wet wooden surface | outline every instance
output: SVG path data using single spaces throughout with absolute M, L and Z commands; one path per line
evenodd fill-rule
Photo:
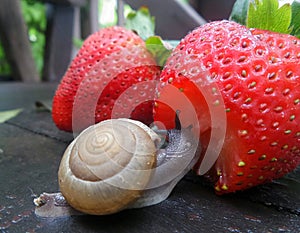
M 35 85 L 18 83 L 10 84 L 0 83 L 0 111 L 23 107 L 22 112 L 14 118 L 0 125 L 0 233 L 15 232 L 120 232 L 134 233 L 147 232 L 256 232 L 300 232 L 300 169 L 282 179 L 247 191 L 221 197 L 214 194 L 213 189 L 200 178 L 190 173 L 180 182 L 167 200 L 157 205 L 141 209 L 127 210 L 111 216 L 77 216 L 54 219 L 46 219 L 35 216 L 34 211 L 33 198 L 43 192 L 54 192 L 58 191 L 57 174 L 60 159 L 69 142 L 73 139 L 73 135 L 58 130 L 52 122 L 50 111 L 35 108 L 34 102 L 52 99 L 56 84 L 41 84 Z

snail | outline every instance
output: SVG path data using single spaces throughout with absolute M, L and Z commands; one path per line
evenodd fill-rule
M 112 214 L 126 209 L 143 207 L 160 203 L 168 197 L 175 186 L 197 161 L 200 148 L 198 142 L 189 129 L 175 129 L 162 132 L 156 132 L 141 122 L 129 119 L 121 118 L 106 120 L 89 127 L 80 133 L 67 148 L 60 163 L 58 174 L 59 185 L 61 193 L 53 194 L 44 193 L 34 200 L 36 207 L 36 215 L 52 217 L 74 214 L 74 209 L 86 214 L 99 215 Z

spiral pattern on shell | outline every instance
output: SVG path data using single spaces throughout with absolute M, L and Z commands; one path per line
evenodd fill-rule
M 155 143 L 159 140 L 159 136 L 146 126 L 139 122 L 127 119 L 111 119 L 99 123 L 84 130 L 68 147 L 62 159 L 59 170 L 59 183 L 61 191 L 69 204 L 78 210 L 91 214 L 108 214 L 120 211 L 125 208 L 133 202 L 139 197 L 151 178 L 152 170 L 156 164 L 156 148 Z

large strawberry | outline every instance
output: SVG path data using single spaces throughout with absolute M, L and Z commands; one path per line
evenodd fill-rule
M 161 70 L 156 65 L 155 61 L 146 48 L 143 40 L 133 32 L 124 28 L 115 26 L 100 30 L 87 38 L 62 79 L 60 84 L 57 89 L 53 101 L 53 108 L 52 113 L 53 119 L 58 128 L 68 131 L 83 129 L 90 125 L 105 119 L 116 117 L 130 117 L 134 119 L 140 120 L 147 124 L 152 123 L 153 85 L 150 81 L 158 78 Z M 117 98 L 119 100 L 118 105 L 118 109 L 113 112 Z M 130 89 L 125 98 L 120 96 Z M 137 85 L 144 82 L 144 85 Z
M 200 139 L 204 147 L 203 156 L 209 143 L 220 143 L 216 139 L 211 137 L 214 126 L 210 112 L 214 112 L 214 106 L 222 106 L 223 112 L 219 112 L 225 120 L 224 129 L 224 141 L 218 158 L 214 165 L 206 175 L 215 183 L 215 190 L 220 194 L 242 190 L 280 177 L 296 168 L 300 163 L 300 40 L 292 36 L 261 30 L 249 29 L 234 22 L 224 20 L 209 23 L 194 30 L 185 37 L 175 49 L 168 60 L 162 73 L 156 102 L 154 119 L 164 123 L 167 128 L 174 128 L 173 121 L 176 109 L 180 111 L 179 117 L 184 128 L 196 122 L 191 119 L 191 107 L 187 108 L 185 103 L 191 103 L 197 115 L 200 128 Z M 194 171 L 199 173 L 200 160 Z M 183 100 L 182 94 L 190 101 Z

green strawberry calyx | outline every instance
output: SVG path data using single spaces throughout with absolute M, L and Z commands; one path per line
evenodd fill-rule
M 151 15 L 149 10 L 148 8 L 143 6 L 144 7 L 140 7 L 137 11 L 131 10 L 127 15 L 125 21 L 125 28 L 135 31 L 143 40 L 145 40 L 149 37 L 155 35 L 155 17 Z
M 249 28 L 254 28 L 276 32 L 281 33 L 290 34 L 300 38 L 300 2 L 295 0 L 291 3 L 287 3 L 280 5 L 278 0 L 237 0 L 234 5 L 229 19 L 246 26 Z
M 152 54 L 156 61 L 157 65 L 163 68 L 174 47 L 180 42 L 175 40 L 171 41 L 164 41 L 161 37 L 157 36 L 152 36 L 148 38 L 145 40 L 147 50 Z
M 152 55 L 156 61 L 158 66 L 163 67 L 167 59 L 171 53 L 173 49 L 180 41 L 165 41 L 159 36 L 155 35 L 155 17 L 151 15 L 149 9 L 146 7 L 142 7 L 135 11 L 133 10 L 129 13 L 127 15 L 125 19 L 125 28 L 135 31 L 145 42 L 146 46 L 148 50 Z

